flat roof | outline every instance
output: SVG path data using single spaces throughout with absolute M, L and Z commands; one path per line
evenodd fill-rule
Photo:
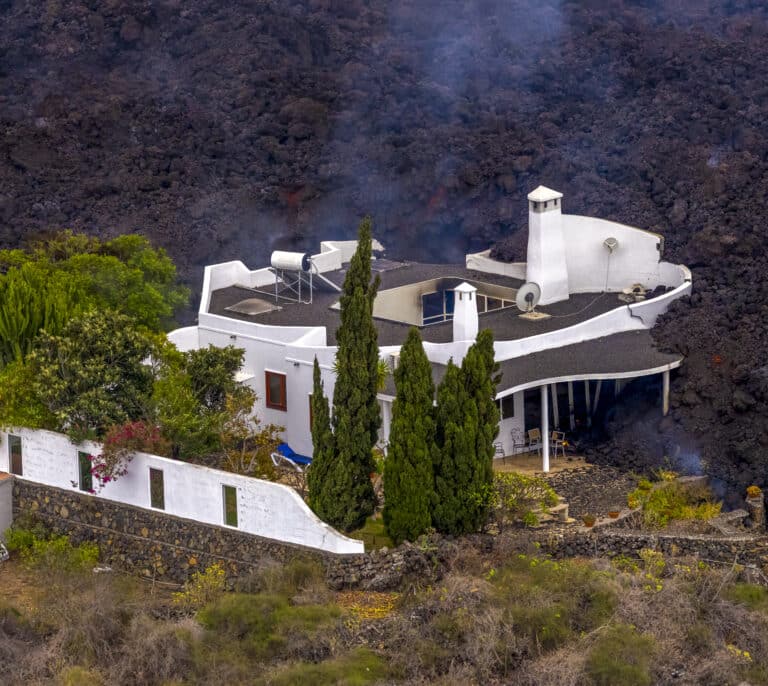
M 649 330 L 639 330 L 619 333 L 575 344 L 529 354 L 500 362 L 501 380 L 497 387 L 497 395 L 504 395 L 505 391 L 518 390 L 552 380 L 577 380 L 593 378 L 628 378 L 645 375 L 678 366 L 683 359 L 682 355 L 662 352 L 657 349 Z M 447 365 L 432 363 L 433 378 L 436 385 L 441 381 Z M 394 396 L 395 389 L 393 376 L 389 374 L 384 394 Z
M 212 291 L 209 309 L 210 313 L 234 319 L 276 326 L 325 326 L 327 333 L 327 346 L 336 345 L 336 331 L 340 323 L 339 310 L 330 308 L 339 301 L 339 294 L 316 278 L 312 305 L 280 301 L 280 309 L 248 315 L 226 309 L 242 301 L 258 297 L 274 304 L 269 285 L 258 289 L 234 286 Z M 592 293 L 588 294 L 572 294 L 569 300 L 538 307 L 538 311 L 553 315 L 549 318 L 534 322 L 520 319 L 518 309 L 513 307 L 480 314 L 480 328 L 490 328 L 497 340 L 514 340 L 571 326 L 623 305 L 615 293 Z M 410 263 L 388 263 L 387 270 L 380 273 L 382 290 L 437 278 L 449 279 L 448 287 L 454 287 L 465 281 L 486 283 L 517 289 L 524 283 L 519 279 L 468 269 L 463 265 Z M 399 345 L 404 342 L 410 325 L 385 319 L 375 318 L 379 345 Z M 447 343 L 453 341 L 453 324 L 449 322 L 419 327 L 423 340 L 436 343 Z M 323 273 L 323 277 L 340 286 L 343 282 L 346 269 Z

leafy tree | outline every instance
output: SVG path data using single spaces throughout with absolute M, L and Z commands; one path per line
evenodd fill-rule
M 307 473 L 308 503 L 315 513 L 322 519 L 328 521 L 334 517 L 334 509 L 324 496 L 324 488 L 329 482 L 329 471 L 333 468 L 334 458 L 334 438 L 331 428 L 329 404 L 324 392 L 324 387 L 318 362 L 315 357 L 313 372 L 313 391 L 311 401 L 312 420 L 311 429 L 313 445 L 313 456 L 311 468 Z
M 153 249 L 146 238 L 136 235 L 125 235 L 103 243 L 97 239 L 66 231 L 34 243 L 28 250 L 0 250 L 0 285 L 0 367 L 15 359 L 22 359 L 31 349 L 35 336 L 43 329 L 50 335 L 58 335 L 66 323 L 87 309 L 114 310 L 130 316 L 137 325 L 151 331 L 158 331 L 170 325 L 174 313 L 187 302 L 189 291 L 177 283 L 175 266 L 162 249 Z
M 246 386 L 239 386 L 235 391 L 226 396 L 224 407 L 225 417 L 221 433 L 223 456 L 221 467 L 228 471 L 270 480 L 276 479 L 276 472 L 270 456 L 276 449 L 281 440 L 280 433 L 284 427 L 271 424 L 262 425 L 260 420 L 253 416 L 252 412 L 256 397 L 255 391 Z
M 492 334 L 488 329 L 479 333 L 475 343 L 468 351 L 459 370 L 451 361 L 437 392 L 436 437 L 434 464 L 436 503 L 433 514 L 434 527 L 445 533 L 458 534 L 476 531 L 487 518 L 489 502 L 486 494 L 492 493 L 494 440 L 498 432 L 499 413 L 495 400 L 496 375 L 498 367 L 494 360 Z
M 393 406 L 392 423 L 384 476 L 385 505 L 383 515 L 389 535 L 397 544 L 403 540 L 413 540 L 430 528 L 433 491 L 432 455 L 434 439 L 434 425 L 433 412 L 434 388 L 430 363 L 425 353 L 418 330 L 414 327 L 410 329 L 407 339 L 401 349 L 399 366 L 394 371 L 396 396 Z
M 258 433 L 255 423 L 259 421 L 249 415 L 256 397 L 252 391 L 235 380 L 235 376 L 242 364 L 244 350 L 230 346 L 222 348 L 214 346 L 180 353 L 172 344 L 166 343 L 156 345 L 155 380 L 152 397 L 154 416 L 164 436 L 171 444 L 172 457 L 195 458 L 225 454 L 245 431 L 247 435 L 244 439 L 251 450 L 253 440 Z M 239 463 L 231 452 L 233 469 Z
M 322 469 L 311 479 L 310 500 L 329 523 L 345 530 L 357 529 L 374 510 L 376 497 L 369 475 L 376 469 L 371 451 L 377 440 L 381 420 L 376 394 L 380 375 L 377 334 L 372 315 L 373 305 L 380 279 L 371 280 L 371 257 L 372 239 L 370 218 L 366 218 L 360 223 L 357 248 L 346 275 L 340 300 L 341 312 L 341 324 L 336 334 L 338 346 L 336 363 L 337 375 L 333 398 L 333 417 L 334 457 L 327 470 Z
M 55 430 L 57 426 L 56 417 L 32 390 L 32 385 L 35 375 L 34 370 L 29 362 L 14 361 L 0 371 L 0 426 L 5 428 L 20 427 Z
M 31 388 L 48 412 L 55 416 L 58 429 L 67 432 L 76 440 L 100 436 L 112 425 L 142 418 L 145 413 L 152 383 L 150 370 L 143 362 L 151 352 L 150 340 L 137 330 L 131 320 L 123 315 L 108 310 L 101 312 L 88 312 L 69 321 L 58 336 L 41 332 L 28 359 L 33 371 Z

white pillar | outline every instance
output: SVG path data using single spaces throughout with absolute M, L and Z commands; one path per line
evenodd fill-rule
M 667 416 L 669 411 L 669 402 L 670 380 L 670 370 L 663 371 L 663 416 Z
M 586 404 L 586 414 L 587 426 L 591 428 L 591 420 L 592 412 L 591 408 L 590 391 L 590 381 L 585 379 L 584 383 Z
M 566 251 L 562 225 L 561 202 L 562 194 L 546 187 L 540 186 L 528 195 L 529 205 L 529 228 L 526 265 L 526 280 L 537 283 L 541 289 L 541 305 L 569 299 Z
M 546 473 L 550 471 L 549 458 L 549 448 L 550 444 L 549 437 L 549 413 L 548 400 L 547 385 L 540 386 L 541 394 L 541 423 L 542 445 L 542 471 Z
M 569 415 L 570 430 L 572 431 L 575 430 L 575 418 L 574 397 L 573 382 L 569 381 L 567 385 L 568 391 Z
M 594 398 L 594 401 L 592 409 L 592 414 L 594 414 L 597 410 L 599 402 L 602 383 L 602 380 L 598 380 L 596 386 L 596 390 Z
M 552 397 L 553 419 L 553 424 L 555 429 L 560 430 L 559 419 L 559 408 L 557 392 L 557 384 L 553 382 L 550 386 Z

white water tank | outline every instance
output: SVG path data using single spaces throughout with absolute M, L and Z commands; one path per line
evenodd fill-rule
M 273 251 L 271 258 L 271 266 L 275 269 L 290 271 L 298 271 L 309 272 L 312 264 L 310 253 L 306 253 L 283 251 Z

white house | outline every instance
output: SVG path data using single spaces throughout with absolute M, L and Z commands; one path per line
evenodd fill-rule
M 459 364 L 481 327 L 494 330 L 496 358 L 503 373 L 497 396 L 501 411 L 499 442 L 505 455 L 519 450 L 522 432 L 534 425 L 547 437 L 550 428 L 573 428 L 579 414 L 588 416 L 604 394 L 632 377 L 662 375 L 666 413 L 670 370 L 681 365 L 681 357 L 656 351 L 648 331 L 672 300 L 691 293 L 691 273 L 686 267 L 662 261 L 663 238 L 658 234 L 605 220 L 562 213 L 562 194 L 541 186 L 529 195 L 529 237 L 526 263 L 501 263 L 490 258 L 489 251 L 467 255 L 464 265 L 426 264 L 376 259 L 372 269 L 381 276 L 381 286 L 373 307 L 382 358 L 394 365 L 410 325 L 418 326 L 437 382 L 450 358 Z M 266 421 L 285 426 L 284 439 L 296 453 L 311 455 L 310 410 L 313 359 L 319 360 L 327 395 L 333 395 L 339 293 L 356 241 L 325 241 L 316 255 L 275 252 L 270 266 L 250 271 L 240 260 L 206 267 L 197 325 L 173 331 L 168 337 L 181 349 L 233 345 L 246 350 L 240 378 L 258 394 L 257 413 Z M 522 317 L 514 302 L 525 282 L 537 284 L 531 290 L 539 292 L 538 317 Z M 383 416 L 382 445 L 388 440 L 394 389 L 391 379 L 379 398 Z M 548 441 L 544 442 L 542 469 L 549 470 Z M 374 241 L 374 254 L 384 251 Z

